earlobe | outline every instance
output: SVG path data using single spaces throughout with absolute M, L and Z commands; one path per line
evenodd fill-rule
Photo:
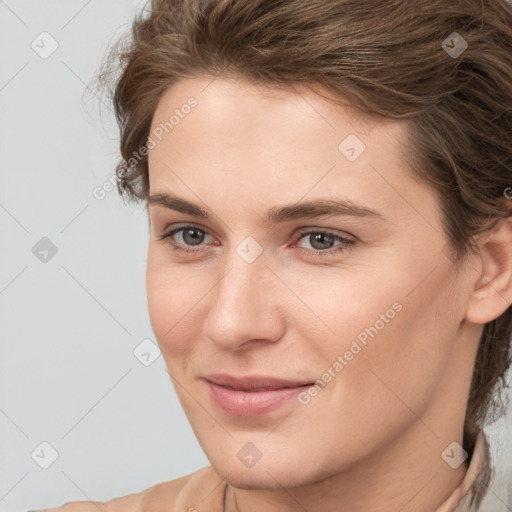
M 483 324 L 493 321 L 504 313 L 512 304 L 512 215 L 497 222 L 493 228 L 481 235 L 479 243 L 479 267 L 473 265 L 472 270 L 475 276 L 473 290 L 467 304 L 466 318 L 472 323 Z

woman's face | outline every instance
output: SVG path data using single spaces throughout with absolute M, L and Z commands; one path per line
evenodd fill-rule
M 311 91 L 260 89 L 243 80 L 196 78 L 181 81 L 164 94 L 153 117 L 149 155 L 151 232 L 147 271 L 148 304 L 152 326 L 182 405 L 200 443 L 214 467 L 234 485 L 246 488 L 300 486 L 382 457 L 395 440 L 414 440 L 420 457 L 423 449 L 441 452 L 460 432 L 476 346 L 477 328 L 464 321 L 466 301 L 471 289 L 470 273 L 461 267 L 457 273 L 448 256 L 437 195 L 414 177 L 401 158 L 406 128 L 397 121 L 364 117 L 354 109 L 335 107 Z M 255 377 L 252 381 L 224 381 L 218 376 Z

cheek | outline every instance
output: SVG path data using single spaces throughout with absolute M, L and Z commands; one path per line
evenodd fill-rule
M 368 411 L 381 411 L 386 414 L 384 404 L 395 401 L 399 412 L 404 402 L 418 414 L 425 410 L 447 371 L 451 352 L 457 336 L 457 306 L 450 298 L 450 294 L 446 285 L 450 277 L 440 274 L 410 293 L 412 279 L 408 279 L 409 289 L 405 294 L 397 290 L 388 289 L 380 295 L 374 294 L 369 309 L 372 313 L 359 318 L 357 327 L 366 340 L 366 345 L 359 343 L 362 349 L 354 358 L 355 364 L 347 369 L 351 384 L 356 389 L 363 390 Z M 392 316 L 385 312 L 395 298 L 401 309 Z M 385 320 L 380 321 L 382 312 Z
M 190 276 L 188 272 L 181 272 L 167 262 L 163 256 L 156 251 L 149 249 L 146 276 L 146 288 L 150 321 L 161 350 L 165 358 L 169 354 L 176 356 L 190 352 L 192 345 L 194 328 L 196 328 L 198 321 L 194 322 L 194 313 L 197 306 L 198 298 L 204 295 L 198 288 L 202 287 L 200 278 Z
M 318 326 L 317 335 L 311 329 L 308 336 L 304 314 L 296 317 L 296 321 L 305 337 L 310 340 L 310 348 L 322 362 L 322 366 L 317 366 L 318 371 L 327 372 L 341 355 L 343 359 L 343 370 L 339 365 L 330 372 L 342 371 L 345 376 L 341 381 L 350 380 L 352 389 L 368 389 L 372 387 L 379 392 L 367 395 L 366 400 L 390 393 L 378 378 L 406 399 L 414 401 L 429 393 L 444 371 L 457 335 L 458 323 L 458 305 L 451 292 L 450 277 L 446 270 L 440 268 L 425 280 L 429 266 L 400 264 L 380 267 L 383 274 L 344 271 L 338 280 L 332 274 L 323 276 L 319 273 L 306 287 L 303 281 L 301 288 L 303 301 L 320 319 L 315 319 L 310 311 L 307 317 Z M 321 325 L 329 326 L 330 331 Z
M 400 317 L 403 313 L 403 291 L 408 285 L 403 277 L 380 276 L 375 269 L 350 267 L 343 268 L 312 269 L 305 279 L 304 274 L 288 272 L 282 276 L 300 298 L 287 312 L 291 327 L 300 330 L 301 337 L 309 343 L 311 351 L 319 351 L 326 362 L 336 358 L 338 354 L 350 349 L 352 341 L 357 341 L 362 348 L 369 347 L 372 339 L 382 338 L 392 325 L 400 322 Z

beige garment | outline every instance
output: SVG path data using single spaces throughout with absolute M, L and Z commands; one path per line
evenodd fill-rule
M 92 502 L 88 501 L 68 502 L 60 507 L 33 512 L 224 512 L 224 498 L 226 485 L 214 470 L 212 466 L 208 466 L 193 473 L 174 480 L 155 485 L 139 493 L 135 493 L 106 502 Z M 481 430 L 477 437 L 466 475 L 461 483 L 435 512 L 480 512 L 476 502 L 471 503 L 472 494 L 481 486 L 485 484 L 488 471 L 488 445 L 484 434 Z

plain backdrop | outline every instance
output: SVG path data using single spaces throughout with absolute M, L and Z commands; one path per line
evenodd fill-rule
M 83 95 L 111 42 L 128 29 L 134 15 L 146 2 L 132 0 L 0 1 L 0 159 L 1 163 L 0 218 L 2 242 L 0 276 L 1 337 L 0 380 L 0 511 L 18 512 L 57 506 L 68 501 L 95 499 L 101 501 L 140 491 L 159 482 L 182 476 L 210 464 L 197 442 L 178 401 L 154 339 L 147 311 L 145 280 L 148 222 L 143 206 L 126 205 L 109 185 L 118 156 L 118 133 L 109 104 L 99 109 L 100 100 L 83 102 Z M 487 430 L 499 472 L 483 512 L 511 512 L 512 500 L 507 502 L 506 491 L 512 492 L 510 427 L 512 422 L 510 407 L 508 417 Z

